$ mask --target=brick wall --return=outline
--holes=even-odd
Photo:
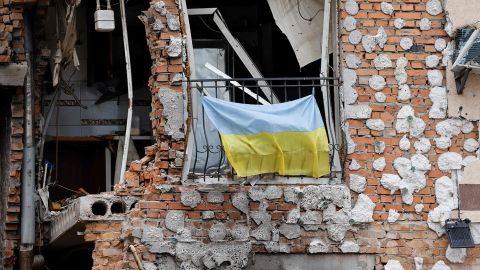
[[[126,175],[126,184],[115,187],[118,195],[139,195],[140,200],[135,208],[128,213],[120,229],[109,229],[112,238],[86,233],[86,241],[96,241],[93,269],[118,269],[137,268],[127,248],[129,244],[137,245],[146,269],[169,266],[173,257],[183,270],[226,265],[243,268],[255,253],[288,254],[347,253],[375,255],[375,269],[419,269],[414,266],[422,263],[425,269],[442,269],[443,263],[469,269],[480,268],[479,248],[464,250],[447,250],[448,243],[441,227],[442,222],[455,207],[454,179],[475,154],[464,143],[469,139],[478,138],[477,124],[445,115],[446,90],[444,86],[442,58],[448,55],[437,39],[449,41],[444,29],[445,15],[434,0],[381,1],[377,0],[341,0],[339,13],[341,29],[340,48],[342,53],[343,97],[348,146],[347,178],[345,185],[273,185],[263,186],[181,184],[180,179],[185,141],[183,121],[171,115],[182,103],[176,103],[183,90],[175,84],[182,69],[188,75],[188,68],[183,63],[176,38],[182,37],[182,29],[177,30],[176,17],[180,12],[174,1],[154,1],[144,18],[148,47],[153,59],[152,74],[149,84],[152,91],[152,121],[157,143],[146,149],[147,157],[132,163]],[[101,230],[102,224],[90,224],[89,230]]]

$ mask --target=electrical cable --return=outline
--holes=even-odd
[[[300,16],[303,20],[311,22],[318,14],[321,10],[321,8],[317,10],[317,12],[310,18],[305,18],[302,14],[300,10],[300,0],[297,0],[297,9]]]
[[[220,34],[223,32],[214,29],[206,23],[204,19],[200,16],[198,17],[205,26],[210,30],[216,33],[220,33]]]

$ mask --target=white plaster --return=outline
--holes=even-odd
[[[387,54],[379,54],[378,56],[374,58],[373,62],[376,69],[378,70],[382,70],[386,68],[391,68],[392,66],[392,62],[390,58]]]
[[[349,170],[354,171],[359,170],[361,167],[359,163],[354,159],[352,159],[349,166]]]
[[[412,167],[418,170],[425,171],[427,171],[431,169],[431,165],[428,159],[428,158],[423,155],[419,154],[416,154],[411,157],[411,159]]]
[[[382,26],[378,28],[377,35],[375,37],[378,44],[380,48],[384,48],[385,43],[386,44],[388,37],[383,27]]]
[[[382,186],[391,191],[391,194],[395,193],[396,191],[400,189],[401,183],[401,179],[398,175],[394,174],[383,174],[381,179],[380,182]]]
[[[403,157],[399,157],[394,160],[394,164],[393,165],[394,167],[402,178],[407,176],[408,174],[412,169],[412,163],[410,159]]]
[[[347,142],[347,153],[350,154],[354,153],[355,152],[356,144],[351,137],[349,129],[349,124],[347,123],[349,122],[345,123],[344,128],[343,128]]]
[[[423,266],[423,258],[421,257],[416,257],[414,258],[415,270],[422,270]]]
[[[382,12],[388,15],[392,15],[394,11],[394,9],[393,5],[390,5],[392,4],[386,2],[382,2],[381,4],[381,8]]]
[[[454,37],[455,31],[453,24],[448,17],[446,18],[447,22],[445,24],[444,29],[447,34],[451,37]]]
[[[464,140],[463,148],[468,152],[475,152],[479,147],[479,142],[475,139],[471,138]]]
[[[456,264],[464,263],[465,259],[467,255],[467,249],[465,248],[451,248],[450,245],[449,245],[446,251],[446,258],[452,263],[458,263]]]
[[[443,58],[442,59],[442,66],[448,66],[451,61],[450,61],[452,56],[453,56],[455,50],[454,47],[454,42],[450,42],[446,45],[448,46],[442,51]]]
[[[451,145],[451,139],[448,137],[441,136],[441,137],[434,138],[436,148],[443,149],[443,150],[448,149]]]
[[[435,46],[434,44],[436,50],[441,52],[442,51],[447,47],[447,43],[446,43],[445,39],[441,38],[437,38],[439,39],[436,39],[435,44]]]
[[[424,206],[423,204],[416,204],[415,207],[415,211],[417,214],[421,214],[423,210]]]
[[[357,201],[354,208],[351,211],[351,219],[356,223],[366,223],[373,222],[373,211],[375,207],[375,205],[370,198],[366,195],[362,193],[363,194],[359,194]]]
[[[400,141],[399,144],[399,148],[403,151],[408,151],[410,149],[411,145],[409,140],[405,134]]]
[[[429,111],[429,117],[433,119],[442,119],[446,117],[448,101],[446,88],[444,87],[440,87],[436,86],[438,87],[433,87],[430,91],[429,96],[433,103]]]
[[[382,26],[378,28],[377,33],[375,36],[367,35],[362,37],[362,46],[364,47],[365,51],[371,53],[375,48],[377,44],[378,44],[380,48],[383,48],[387,41],[387,35],[383,27]]]
[[[371,116],[372,111],[371,107],[365,104],[361,104],[363,105],[346,105],[345,108],[345,115],[346,119],[369,119]]]
[[[350,0],[345,3],[345,10],[349,15],[353,15],[352,16],[357,14],[359,10],[359,7],[357,2],[352,0]]]
[[[375,153],[376,153],[380,154],[384,152],[385,148],[385,142],[381,141],[375,141],[374,146]]]
[[[442,4],[439,0],[429,0],[426,5],[426,9],[427,13],[433,16],[435,16],[439,14],[443,11]]]
[[[384,265],[384,270],[404,270],[404,269],[400,262],[396,260],[389,260],[385,266]]]
[[[319,239],[313,239],[310,243],[309,245],[308,252],[313,254],[318,253],[326,253],[329,251],[329,247],[328,246],[323,240]]]
[[[386,101],[386,95],[384,93],[380,92],[376,92],[374,96],[376,101],[380,103],[382,103]]]
[[[431,270],[451,270],[451,268],[444,263],[444,262],[440,260],[441,261],[436,262],[434,266],[433,266]]]
[[[398,58],[396,62],[396,67],[399,68],[405,68],[408,64],[408,59],[405,57],[402,56]]]
[[[344,253],[358,253],[360,250],[359,245],[356,243],[352,241],[346,240],[348,241],[344,241],[339,247],[340,250]]]
[[[383,120],[379,119],[369,119],[366,121],[366,125],[369,129],[379,131],[383,131],[385,129],[385,125]]]
[[[397,98],[398,101],[406,101],[410,100],[411,96],[411,91],[409,86],[405,84],[399,86]]]
[[[343,23],[343,27],[344,27],[346,31],[352,31],[356,29],[356,22],[357,22],[355,18],[351,16],[347,16],[344,20]]]
[[[354,174],[350,174],[350,189],[358,193],[361,193],[365,191],[366,185],[367,185],[366,178],[360,175]]]
[[[397,114],[397,118],[395,128],[398,133],[404,133],[409,132],[411,137],[418,138],[422,137],[423,133],[425,129],[425,123],[422,119],[415,117],[414,112],[412,106],[406,105],[401,108]]]
[[[445,171],[456,170],[461,169],[462,157],[459,153],[453,152],[447,152],[442,154],[441,154],[438,159],[438,166],[440,170]]]
[[[408,37],[405,37],[400,40],[400,47],[404,49],[405,50],[409,50],[413,45],[413,41],[412,39]]]
[[[439,70],[428,70],[427,75],[428,81],[431,86],[442,86],[443,80],[443,75],[441,71]]]
[[[373,89],[377,91],[380,91],[385,88],[386,84],[385,78],[379,75],[372,75],[369,79],[369,86]]]
[[[347,85],[344,85],[340,87],[343,94],[342,96],[345,103],[349,105],[355,103],[358,97],[358,94],[355,88],[351,86]]]
[[[345,61],[348,68],[352,69],[356,69],[360,66],[361,62],[361,59],[359,58],[354,54],[347,54],[345,57]]]
[[[422,154],[428,153],[431,147],[431,144],[429,139],[425,138],[421,138],[414,143],[414,148],[415,148],[417,153]]]
[[[395,28],[400,29],[402,29],[405,25],[405,21],[403,19],[399,18],[398,18],[394,20],[394,24]]]
[[[349,37],[349,42],[354,45],[359,44],[362,40],[362,33],[360,31],[356,30],[350,32]]]
[[[379,157],[381,158],[376,159],[373,163],[372,165],[375,170],[378,171],[383,171],[386,165],[386,162],[384,157]]]
[[[473,123],[467,120],[463,121],[463,124],[461,128],[462,133],[467,134],[473,131],[474,127]]]
[[[298,208],[296,208],[289,211],[286,222],[288,224],[296,224],[298,221],[300,217],[300,209]]]
[[[479,159],[475,156],[467,156],[463,159],[462,164],[462,166],[465,167],[478,160]]]
[[[459,134],[460,134],[462,126],[463,126],[463,122],[461,119],[455,118],[450,118],[436,124],[435,128],[437,133],[441,136],[450,138]]]
[[[375,48],[377,43],[376,40],[375,36],[366,35],[362,37],[362,45],[367,53],[372,53]]]
[[[425,60],[426,66],[430,68],[434,68],[438,65],[440,61],[440,57],[439,57],[436,55],[430,55],[425,58]]]
[[[420,25],[420,30],[424,31],[432,29],[431,28],[431,21],[427,18],[423,18],[420,20],[419,27]]]
[[[356,84],[357,80],[357,75],[355,70],[351,69],[343,69],[342,73],[342,77],[344,85],[352,86]]]
[[[387,220],[389,223],[393,223],[397,221],[400,216],[400,215],[396,210],[392,209],[389,210],[389,215],[387,219]]]
[[[395,70],[394,74],[398,84],[401,85],[406,84],[408,77],[408,75],[405,69],[406,68],[397,67]]]

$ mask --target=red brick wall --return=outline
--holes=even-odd
[[[352,225],[346,220],[334,220],[339,214],[334,212],[335,218],[329,217],[326,209],[320,210],[320,206],[312,211],[323,215],[323,221],[316,229],[306,230],[304,225],[286,224],[286,220],[293,209],[301,209],[300,204],[286,200],[291,189],[300,188],[305,192],[313,187],[294,185],[275,185],[254,187],[240,185],[218,186],[183,185],[179,182],[182,166],[174,160],[178,151],[185,151],[185,139],[174,139],[167,134],[165,108],[156,94],[162,91],[182,92],[181,86],[172,86],[172,75],[182,71],[182,61],[180,57],[170,57],[166,55],[166,47],[170,42],[170,36],[181,37],[181,32],[166,30],[156,34],[152,24],[146,24],[147,43],[153,59],[152,74],[149,84],[152,91],[152,110],[151,117],[157,142],[154,146],[146,148],[147,157],[131,164],[130,169],[126,174],[126,184],[117,186],[115,191],[120,195],[135,195],[141,198],[136,208],[129,213],[122,225],[121,234],[105,238],[86,233],[86,240],[96,240],[96,249],[93,255],[95,263],[94,269],[124,269],[135,266],[131,254],[127,251],[128,244],[136,244],[145,262],[155,263],[159,258],[150,245],[141,240],[141,231],[147,227],[162,228],[162,238],[169,239],[185,234],[197,243],[202,251],[216,248],[218,243],[209,235],[213,225],[223,224],[233,237],[232,228],[237,225],[246,227],[250,235],[246,242],[254,253],[311,253],[312,241],[318,239],[324,241],[328,253],[346,253],[345,242],[358,244],[359,249],[353,253],[375,254],[375,269],[382,269],[390,260],[398,260],[405,269],[415,269],[413,257],[423,257],[425,270],[441,260],[450,264],[445,256],[448,243],[445,235],[440,237],[427,225],[428,213],[437,206],[435,184],[439,177],[452,175],[440,170],[437,162],[440,155],[446,152],[456,152],[465,157],[472,154],[462,149],[465,138],[478,138],[478,129],[456,135],[451,140],[452,145],[447,149],[439,149],[433,139],[439,136],[434,127],[447,118],[433,119],[428,116],[432,106],[427,75],[429,69],[446,70],[441,66],[430,68],[425,67],[425,57],[433,54],[443,56],[433,47],[437,38],[448,39],[443,29],[444,13],[433,16],[425,12],[427,0],[386,1],[393,5],[394,12],[391,16],[381,11],[381,0],[358,0],[359,11],[353,17],[356,21],[356,29],[364,35],[375,35],[381,25],[387,34],[384,47],[377,46],[368,54],[362,44],[352,45],[349,40],[350,32],[342,27],[340,41],[341,55],[354,54],[360,60],[359,67],[353,71],[358,76],[353,85],[358,97],[350,106],[365,105],[372,109],[372,113],[364,117],[354,116],[347,120],[351,137],[356,146],[354,151],[348,155],[347,167],[354,159],[360,164],[357,170],[347,170],[346,186],[314,186],[314,195],[338,194],[347,189],[347,203],[351,199],[352,207],[357,204],[358,193],[348,190],[349,182],[353,174],[364,176],[367,184],[364,193],[374,203],[373,220]],[[399,174],[393,166],[394,160],[400,157],[410,158],[417,153],[413,145],[419,138],[409,138],[411,146],[408,150],[401,150],[399,146],[401,138],[406,134],[396,129],[398,111],[405,105],[410,105],[415,112],[415,117],[424,120],[425,126],[422,137],[427,138],[433,146],[425,155],[432,167],[425,171],[426,179],[425,187],[413,194],[412,204],[404,203],[399,191],[392,193],[381,184],[380,180],[384,174]],[[395,77],[396,59],[404,56],[409,62],[404,71],[407,75],[406,84],[411,88],[411,98],[407,101],[398,101],[398,81]],[[173,232],[167,227],[166,218],[173,211],[181,211],[184,216],[184,226],[188,231]],[[480,267],[479,248],[468,249],[464,265],[475,269]],[[260,240],[254,236],[262,227],[251,218],[259,215],[267,220],[268,240]],[[386,81],[386,87],[379,92],[370,88],[368,81],[371,75],[382,75]],[[380,70],[376,70],[373,60],[381,53],[388,54],[393,66]],[[410,37],[422,50],[407,52],[398,45],[402,37]],[[332,239],[332,231],[344,225],[349,227],[343,239],[336,241]],[[367,126],[367,119],[382,119],[386,127],[375,130]],[[166,25],[166,17],[152,7],[147,14],[153,20],[158,19]],[[382,172],[374,170],[372,161],[385,157],[386,165]],[[419,30],[419,21],[422,17],[431,20],[431,30]],[[164,1],[170,14],[178,14],[178,9],[174,1]],[[391,223],[387,221],[391,208],[399,212],[401,218]],[[281,228],[292,225],[300,235],[289,237]],[[405,28],[396,30],[393,24],[395,18],[405,19]],[[375,153],[375,141],[385,142],[384,153]],[[341,0],[339,15],[341,24],[348,15]],[[209,202],[209,195],[214,190],[220,193],[218,202]],[[385,94],[386,101],[380,102],[373,97],[378,92]],[[349,211],[349,206],[337,205],[332,209]],[[103,230],[96,227],[103,224],[89,224],[88,230]],[[205,211],[213,211],[213,218],[204,218]],[[423,209],[417,213],[414,205],[422,203]],[[192,262],[184,258],[178,258],[186,266]],[[119,263],[119,249],[123,251],[122,263]],[[255,199],[255,191],[264,194]],[[233,254],[240,249],[235,245]],[[329,194],[331,188],[339,188]],[[346,68],[346,63],[342,60],[342,66]],[[239,242],[227,241],[231,245]],[[308,212],[301,210],[301,216]],[[346,111],[353,109],[347,106]]]

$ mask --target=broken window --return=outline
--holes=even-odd
[[[73,50],[71,65],[63,59],[60,63],[58,57],[52,57],[50,64],[52,68],[43,85],[42,101],[43,131],[39,154],[43,170],[40,170],[38,182],[50,192],[50,208],[57,209],[66,205],[75,197],[112,190],[114,184],[119,182],[124,141],[125,125],[128,106],[124,51],[120,21],[119,2],[112,3],[116,26],[114,32],[96,32],[94,24],[95,1],[84,1],[74,8],[67,2],[57,1],[49,8],[46,25],[46,40],[50,49],[65,57]],[[151,71],[151,59],[145,40],[144,25],[136,16],[149,7],[148,3],[131,1],[127,4],[128,12],[127,24],[129,35],[134,88],[132,133],[128,157],[129,160],[136,160],[144,155],[144,147],[154,143],[149,115],[151,108],[151,94],[147,85]],[[67,52],[62,44],[70,44],[74,48]],[[69,40],[64,37],[71,32],[74,39]],[[67,23],[66,14],[70,14],[71,22]]]
[[[189,178],[198,181],[218,181],[222,179],[235,177],[236,173],[229,164],[217,131],[206,116],[199,100],[202,95],[209,95],[223,100],[248,104],[258,104],[277,103],[295,100],[309,95],[314,94],[321,111],[323,120],[327,124],[329,119],[336,123],[340,122],[336,91],[337,83],[336,57],[330,44],[329,58],[332,68],[329,68],[326,75],[319,76],[321,59],[321,34],[323,23],[323,3],[319,1],[286,1],[230,1],[226,4],[215,1],[187,1],[189,18],[190,34],[193,46],[193,61],[195,65],[190,82],[192,93],[193,112],[187,159]],[[339,123],[334,129],[329,129],[330,143],[338,145],[336,134],[340,134]],[[339,170],[337,147],[331,147],[331,162],[338,164],[334,171]],[[326,95],[322,95],[322,88],[326,90]],[[288,29],[287,24],[293,28]]]
[[[458,30],[455,40],[454,62],[451,70],[454,72],[456,89],[458,94],[462,94],[465,87],[466,82],[469,76],[470,72],[478,74],[480,73],[480,31],[472,28],[464,28]]]

